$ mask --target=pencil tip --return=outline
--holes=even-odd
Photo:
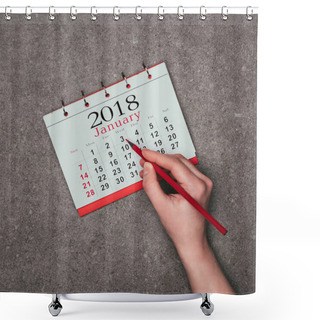
[[[126,140],[129,144],[132,148],[134,145],[132,142],[127,139]]]

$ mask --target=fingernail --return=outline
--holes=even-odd
[[[145,175],[149,173],[152,166],[151,163],[147,162],[145,162],[144,167],[144,171],[143,169],[144,173],[143,174]]]

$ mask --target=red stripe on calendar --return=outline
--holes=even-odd
[[[81,216],[85,215],[102,207],[113,202],[131,194],[143,188],[142,183],[142,181],[140,181],[136,183],[116,192],[98,200],[85,206],[78,209],[78,212],[80,216]]]
[[[188,160],[191,162],[195,165],[198,164],[198,160],[196,156]]]
[[[142,181],[140,181],[136,183],[129,186],[125,188],[98,200],[80,208],[77,210],[80,216],[81,217],[104,206],[109,204],[122,198],[142,189],[143,188]],[[189,161],[196,165],[197,163],[198,165],[198,160],[196,156],[190,159],[189,160]]]

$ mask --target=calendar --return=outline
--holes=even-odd
[[[142,169],[139,163],[140,158],[131,148],[126,139],[131,141],[141,148],[148,148],[162,153],[171,154],[180,153],[197,165],[196,152],[178,101],[165,62],[156,65],[124,79],[44,116],[44,120],[77,211],[82,216],[141,189],[143,184],[138,172]]]

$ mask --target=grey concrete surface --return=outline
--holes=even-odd
[[[104,292],[129,292],[171,294],[190,293],[191,289],[185,272],[173,245],[160,223],[158,217],[143,190],[80,218],[75,208],[44,123],[42,117],[61,106],[61,98],[67,104],[81,97],[81,90],[88,94],[99,89],[101,80],[107,85],[121,79],[121,72],[130,75],[142,70],[142,62],[149,66],[165,60],[200,161],[198,168],[215,182],[209,210],[230,232],[224,237],[210,225],[206,226],[210,243],[227,277],[238,294],[252,293],[255,289],[256,110],[257,16],[250,22],[242,15],[229,15],[228,21],[222,21],[219,15],[210,15],[202,22],[197,15],[189,15],[180,22],[175,15],[165,17],[164,21],[159,21],[156,15],[144,15],[140,22],[132,15],[122,15],[119,21],[113,21],[112,15],[99,15],[97,22],[92,22],[89,15],[79,14],[76,21],[71,21],[68,15],[58,15],[56,20],[50,22],[46,14],[33,14],[30,22],[22,15],[16,15],[8,22],[0,15],[0,176],[0,291],[51,293]]]

